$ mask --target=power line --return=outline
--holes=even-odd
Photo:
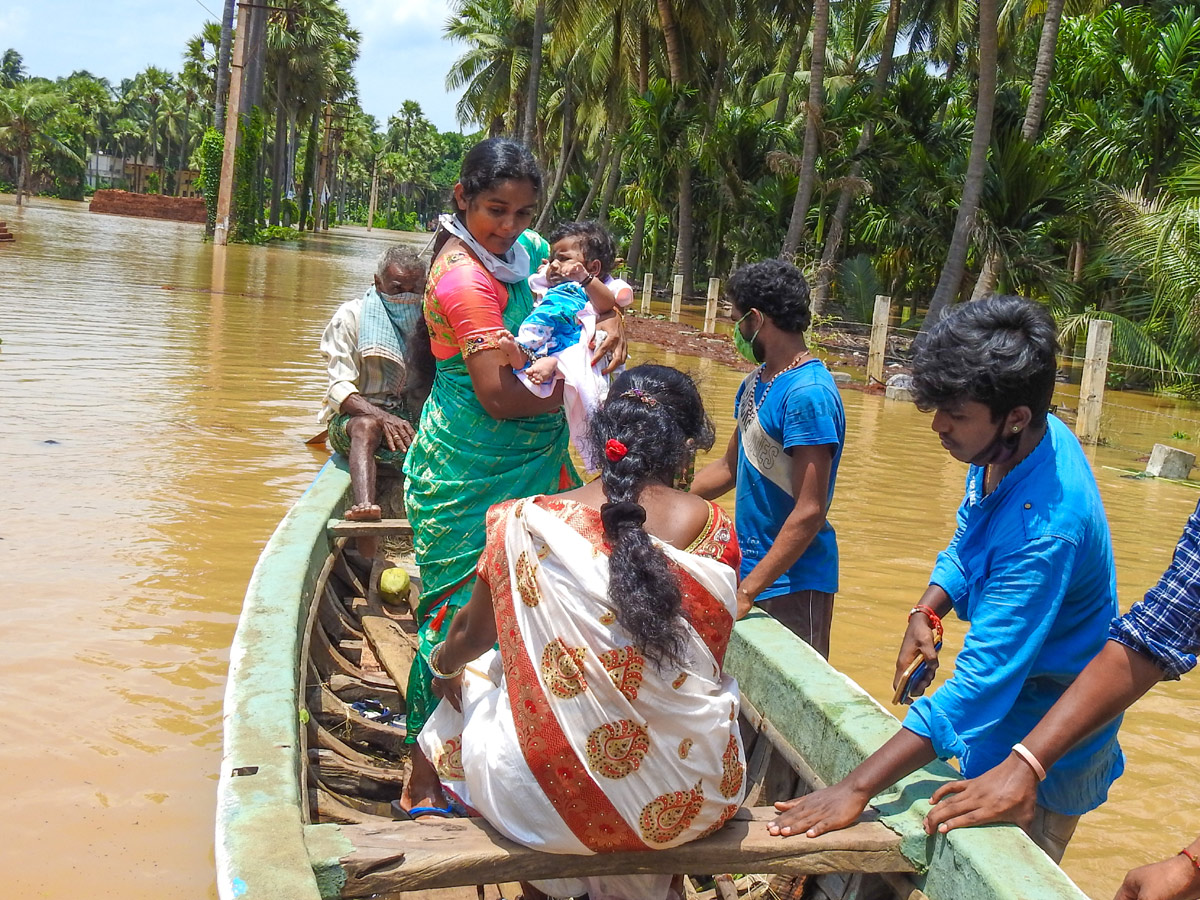
[[[200,0],[195,0],[195,2],[205,10],[211,16],[219,22],[222,18],[210,9]]]

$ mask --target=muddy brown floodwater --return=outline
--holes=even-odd
[[[4,896],[141,900],[214,897],[212,834],[227,650],[252,564],[275,524],[316,473],[325,455],[307,448],[324,384],[317,340],[336,303],[362,292],[388,236],[345,228],[296,246],[214,248],[194,226],[89,214],[83,205],[39,200],[20,213],[3,197],[4,216],[18,241],[0,247],[0,613],[4,625],[0,653],[0,795],[6,799],[0,854]],[[904,620],[950,530],[965,471],[942,451],[924,416],[911,406],[847,390],[848,439],[833,510],[843,561],[831,659],[885,703]],[[1096,900],[1110,898],[1126,868],[1173,853],[1199,832],[1200,675],[1157,688],[1128,715],[1121,737],[1130,760],[1107,805],[1085,818],[1065,859],[1065,869]],[[1195,451],[1200,410],[1171,400],[1117,393],[1104,419],[1111,446],[1092,455],[1114,534],[1123,609],[1158,577],[1200,492],[1191,486],[1120,478],[1154,442],[1172,438]],[[636,344],[634,357],[675,363],[699,376],[724,447],[732,425],[732,396],[741,374],[715,363]],[[950,626],[946,648],[957,650],[964,626]],[[1072,387],[1058,401],[1073,407]]]

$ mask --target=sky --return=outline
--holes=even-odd
[[[116,84],[150,65],[179,72],[186,42],[209,20],[219,20],[222,0],[16,0],[0,0],[0,53],[11,46],[23,56],[28,75],[56,78],[83,68]],[[426,117],[441,130],[460,130],[453,111],[460,92],[452,96],[445,91],[445,74],[465,46],[442,38],[442,28],[449,13],[446,0],[341,0],[353,26],[363,35],[355,70],[362,107],[384,124],[406,99],[418,101]]]

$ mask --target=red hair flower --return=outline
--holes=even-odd
[[[610,439],[606,442],[605,449],[605,454],[608,460],[613,462],[617,462],[624,458],[628,449],[625,444],[615,439]]]

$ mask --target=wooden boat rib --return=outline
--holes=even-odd
[[[850,898],[1079,900],[1085,896],[1016,828],[967,829],[928,839],[919,826],[931,792],[955,773],[942,763],[921,770],[877,798],[874,811],[852,828],[815,838],[771,838],[761,823],[772,815],[770,803],[838,780],[895,731],[895,718],[771,618],[756,615],[738,624],[726,658],[727,668],[741,683],[749,792],[745,808],[716,835],[672,850],[589,856],[545,855],[509,842],[481,820],[391,821],[389,801],[398,797],[405,775],[403,728],[356,712],[355,702],[375,699],[396,713],[403,697],[416,639],[410,617],[379,602],[377,564],[371,573],[353,569],[344,551],[355,539],[393,535],[404,526],[394,520],[371,524],[342,522],[350,479],[341,461],[331,460],[281,523],[255,566],[232,649],[224,712],[225,747],[219,780],[216,845],[218,888],[222,900],[297,900],[395,896],[402,892],[616,872],[756,872],[813,877],[803,896],[842,900]],[[731,898],[737,891],[726,878],[710,892]]]

